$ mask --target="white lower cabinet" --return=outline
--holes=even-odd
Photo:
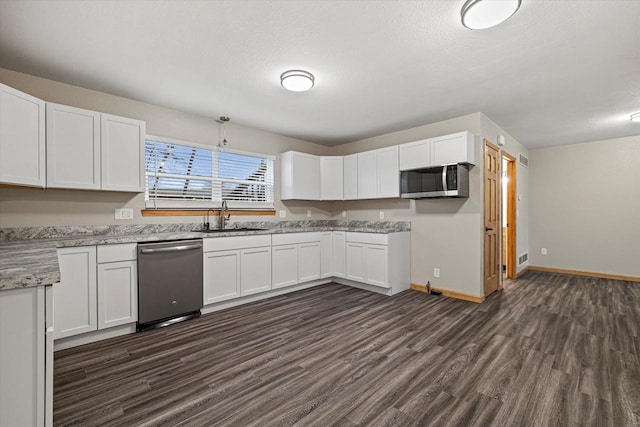
[[[346,236],[344,231],[332,231],[332,262],[333,276],[343,278],[346,276],[346,260],[345,256],[346,244],[345,238]]]
[[[363,282],[365,281],[365,247],[363,243],[346,242],[346,278],[351,280]]]
[[[333,276],[333,240],[332,238],[333,234],[330,230],[329,232],[323,232],[321,235],[321,242],[320,240],[321,252],[320,256],[321,264],[321,270],[320,272],[321,278],[325,278]]]
[[[51,339],[47,339],[47,312],[52,308],[47,302],[47,295],[51,287],[35,287],[0,291],[0,364],[0,426],[52,426],[52,397],[53,347]]]
[[[368,245],[365,246],[365,261],[366,267],[365,282],[371,284],[384,287],[388,287],[386,275],[387,263],[387,246],[381,245]]]
[[[321,275],[320,273],[321,269],[321,263],[320,242],[309,242],[309,243],[298,244],[298,282],[305,282],[319,279]]]
[[[271,235],[260,235],[252,236],[225,237],[204,239],[203,280],[204,305],[215,303],[270,290],[272,277]]]
[[[96,270],[97,266],[95,245],[86,247],[74,247],[58,249],[58,258],[61,276],[61,282],[53,286],[54,308],[54,338],[58,339],[97,330],[97,303]]]
[[[241,252],[241,284],[240,288],[242,296],[266,291],[271,289],[271,247],[261,247],[259,248],[243,249]]]
[[[272,285],[274,289],[277,288],[284,287],[296,284],[298,279],[298,250],[297,245],[280,245],[272,247]]]
[[[98,280],[97,284],[98,288],[97,298],[98,304],[98,329],[102,329],[136,322],[138,306],[137,297],[137,261],[122,261],[100,264],[98,264]]]

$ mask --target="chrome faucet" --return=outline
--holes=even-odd
[[[231,214],[225,214],[228,212],[227,201],[223,199],[219,215],[219,227],[220,231],[225,229],[226,221],[230,219]]]

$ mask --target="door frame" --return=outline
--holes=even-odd
[[[507,244],[508,257],[506,265],[506,277],[510,279],[516,278],[516,237],[517,233],[516,208],[516,158],[502,150],[502,159],[507,161],[506,176],[508,179],[506,199],[507,201],[507,224],[509,225],[507,231],[507,236],[508,246]],[[505,265],[503,259],[501,265]],[[500,201],[505,199],[504,195]],[[503,186],[500,188],[502,193]]]
[[[482,207],[483,211],[482,217],[483,239],[482,246],[483,244],[483,269],[487,263],[486,243],[487,235],[486,225],[487,221],[486,217],[488,202],[486,195],[486,185],[487,187],[486,172],[487,150],[489,147],[497,152],[496,167],[496,171],[498,184],[497,193],[497,205],[495,208],[498,214],[497,224],[494,226],[499,228],[499,233],[497,232],[496,239],[502,240],[501,207],[501,164],[502,160],[500,148],[484,138],[482,149],[483,153],[482,176],[483,185],[482,189],[483,195],[483,203]],[[501,244],[496,244],[496,253],[493,254],[498,263],[497,267],[497,280],[496,291],[502,290],[502,269],[501,248]],[[483,270],[483,297],[490,295],[487,292],[487,272]]]

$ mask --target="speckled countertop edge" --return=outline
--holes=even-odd
[[[410,222],[377,222],[355,221],[350,223],[336,220],[334,224],[324,224],[330,221],[323,221],[322,225],[316,226],[310,221],[298,221],[295,226],[268,228],[259,230],[207,233],[198,231],[178,230],[174,231],[149,233],[142,232],[118,235],[87,235],[75,236],[71,235],[55,238],[47,238],[0,240],[0,291],[38,286],[51,285],[60,282],[60,274],[56,248],[126,243],[133,243],[238,236],[330,231],[363,232],[385,234],[397,232],[410,231]],[[241,225],[256,227],[273,225],[270,223],[249,223]],[[44,233],[33,233],[32,237],[41,237]],[[155,231],[160,231],[156,228],[148,227]],[[138,228],[134,231],[142,231]]]

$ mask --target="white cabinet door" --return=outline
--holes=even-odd
[[[333,266],[333,275],[337,277],[346,277],[345,241],[345,232],[341,231],[333,231],[332,234],[332,244]]]
[[[97,330],[97,297],[96,274],[96,246],[89,247],[72,247],[58,249],[58,258],[61,275],[61,282],[53,286],[54,306],[54,338],[57,339]]]
[[[137,261],[122,261],[117,262],[98,264],[97,300],[98,302],[98,330],[136,322],[138,318],[137,287]]]
[[[272,289],[293,285],[298,282],[298,245],[284,245],[280,246],[272,246]]]
[[[384,149],[376,150],[377,172],[377,197],[381,198],[400,197],[400,185],[399,181],[400,177],[399,173],[398,154],[398,146],[393,146]]]
[[[298,245],[298,279],[299,283],[319,279],[321,275],[321,263],[320,242],[302,243]]]
[[[240,250],[233,250],[231,251],[224,251],[208,252],[203,254],[204,305],[210,304],[238,297],[240,296],[240,263],[241,257]]]
[[[369,152],[357,153],[357,189],[358,199],[369,199],[377,197],[377,187],[378,183],[377,178],[377,170],[376,151],[367,151]]]
[[[47,188],[100,189],[100,113],[92,111],[57,104],[47,103],[46,133],[47,137]]]
[[[249,295],[254,293],[263,292],[271,289],[271,247],[261,247],[257,248],[245,249],[241,250],[241,295]]]
[[[365,245],[366,274],[365,281],[370,284],[383,287],[388,287],[386,276],[387,276],[387,246],[381,245]]]
[[[283,200],[295,199],[302,200],[320,200],[320,158],[314,155],[291,151],[280,154],[281,180],[281,191],[280,198]]]
[[[324,278],[333,276],[333,232],[323,232],[321,235],[321,277]]]
[[[424,168],[431,166],[430,155],[431,157],[430,148],[430,141],[427,139],[419,141],[416,141],[409,143],[399,145],[399,170],[403,171]]]
[[[474,135],[466,131],[431,139],[431,163],[435,166],[456,163],[466,163],[475,164],[475,158],[474,143],[475,139]]]
[[[142,121],[105,114],[101,114],[101,186],[102,190],[141,192],[145,192],[144,171],[144,149],[146,134],[146,124]]]
[[[0,83],[0,182],[10,184],[45,187],[45,102]]]
[[[343,161],[343,196],[344,200],[353,200],[358,198],[358,154],[351,154],[353,155],[344,156]]]
[[[321,172],[320,170],[321,182],[321,200],[343,200],[343,156],[322,156],[320,159]]]
[[[365,248],[364,244],[360,243],[346,242],[346,278],[356,281],[365,281],[366,268],[365,263]]]
[[[45,409],[45,388],[53,386],[45,382],[45,367],[46,351],[53,353],[52,348],[46,349],[45,340],[45,308],[44,287],[29,288],[9,290],[0,292],[0,426],[44,426],[45,422],[45,411],[51,411],[51,408]]]

